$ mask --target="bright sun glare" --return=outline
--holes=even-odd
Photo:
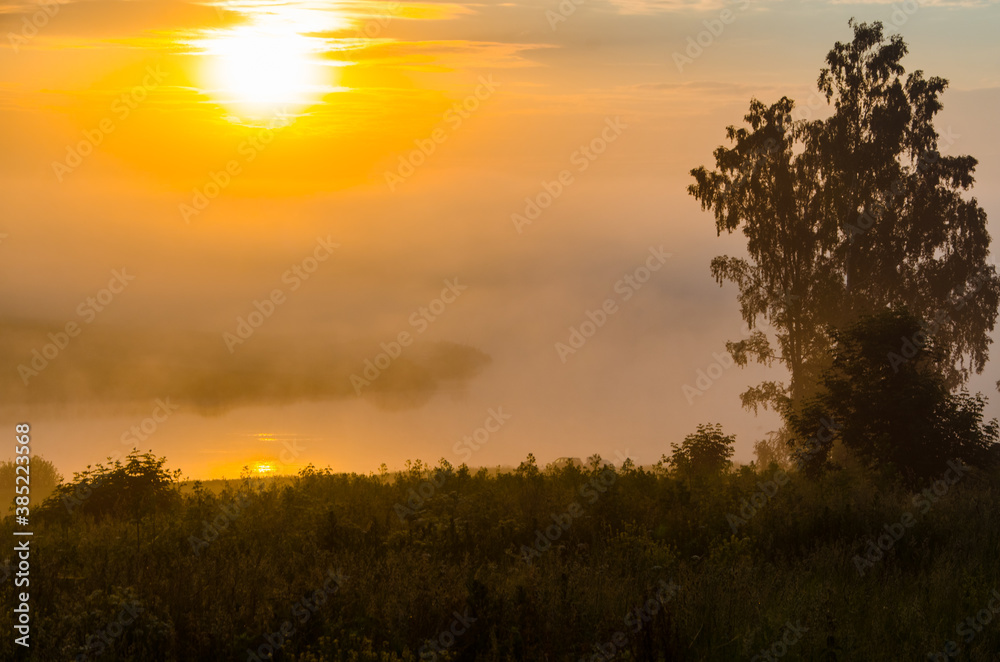
[[[254,17],[250,23],[217,32],[199,42],[207,59],[203,72],[207,86],[215,98],[236,115],[248,118],[275,117],[294,113],[318,102],[323,95],[332,89],[331,80],[333,69],[320,60],[318,50],[322,41],[302,34],[294,20],[272,14]]]
[[[273,472],[273,465],[269,463],[259,462],[255,466],[256,471],[260,474],[267,474]]]

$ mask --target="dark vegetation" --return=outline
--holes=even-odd
[[[272,656],[277,660],[398,660],[435,659],[476,660],[590,660],[600,649],[622,660],[746,660],[782,639],[788,621],[806,631],[788,651],[788,660],[917,660],[955,639],[967,660],[989,660],[1000,647],[1000,626],[988,624],[968,643],[955,633],[957,624],[985,608],[1000,585],[1000,517],[995,471],[971,468],[950,485],[945,463],[914,492],[883,471],[871,471],[861,462],[829,468],[816,478],[779,465],[728,467],[724,458],[732,440],[709,425],[680,445],[685,462],[662,461],[654,467],[612,467],[594,456],[584,465],[540,470],[530,459],[507,474],[417,463],[395,476],[333,474],[308,468],[289,481],[242,478],[212,492],[197,484],[184,490],[158,458],[133,452],[124,462],[79,474],[33,513],[32,595],[36,630],[31,651],[35,660],[246,660],[289,620],[296,630]],[[454,638],[444,635],[459,616],[469,625]],[[14,659],[12,637],[2,638],[0,657]],[[14,603],[9,579],[2,587],[4,604]],[[910,528],[898,524],[908,512],[916,521]],[[324,583],[334,590],[313,604]],[[880,536],[887,550],[873,555]],[[1,535],[12,540],[9,518]]]

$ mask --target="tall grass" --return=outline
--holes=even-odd
[[[294,479],[229,481],[218,492],[168,481],[140,508],[66,509],[58,491],[35,516],[30,591],[33,611],[32,660],[248,660],[252,650],[265,654],[286,621],[295,631],[272,649],[275,660],[736,660],[779,651],[788,660],[922,660],[954,639],[960,660],[1000,660],[1000,613],[966,641],[956,626],[986,608],[1000,583],[1000,517],[995,475],[969,474],[922,513],[904,488],[854,470],[835,471],[814,482],[794,473],[734,532],[730,520],[777,470],[745,467],[726,475],[697,480],[682,479],[658,470],[571,466],[495,474],[419,464],[392,476],[345,475],[307,469]],[[908,511],[917,521],[861,575],[854,557]],[[0,639],[0,659],[15,659],[13,636]],[[104,482],[88,498],[114,504],[101,490],[125,488]],[[4,605],[15,603],[10,579],[1,588]],[[0,535],[11,541],[12,520],[6,519]],[[600,480],[607,491],[580,491]],[[0,618],[11,633],[10,608]]]

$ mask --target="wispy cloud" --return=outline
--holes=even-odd
[[[915,3],[921,7],[967,8],[986,7],[1000,3],[1000,0],[921,0]],[[901,4],[899,0],[829,0],[830,4],[839,5],[886,5]]]
[[[684,11],[700,11],[717,10],[733,3],[722,0],[608,0],[610,4],[618,9],[620,13],[629,15],[636,14],[643,15]]]

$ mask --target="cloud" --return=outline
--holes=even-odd
[[[327,53],[328,59],[343,60],[367,65],[392,66],[409,69],[456,70],[461,68],[476,67],[493,69],[514,67],[539,66],[533,62],[523,58],[520,52],[552,47],[540,44],[523,44],[475,42],[461,40],[412,42],[394,41],[367,44],[360,50],[334,50]]]
[[[715,93],[724,94],[736,94],[743,95],[758,89],[760,87],[745,84],[713,81],[690,81],[692,82],[674,83],[664,82],[635,84],[634,89],[643,90],[689,92],[704,94],[711,94]]]
[[[609,0],[610,4],[615,7],[623,14],[633,14],[644,15],[682,11],[706,11],[724,8],[727,4],[721,0]]]
[[[151,33],[163,34],[173,31],[198,28],[205,26],[222,27],[240,20],[238,15],[217,10],[206,5],[175,0],[156,0],[152,2],[124,2],[117,0],[92,0],[85,2],[60,2],[54,0],[40,3],[9,3],[0,8],[0,29],[5,34],[10,31],[19,32],[24,22],[42,11],[46,18],[36,21],[38,37],[31,39],[31,47],[39,47],[39,43],[60,36],[71,35],[75,37],[95,39]],[[44,12],[39,6],[49,7]]]
[[[256,333],[230,353],[219,335],[198,332],[140,330],[122,326],[84,325],[78,336],[62,342],[67,346],[54,355],[55,345],[49,348],[48,366],[35,357],[32,350],[42,350],[63,327],[57,322],[0,320],[0,389],[4,409],[18,413],[49,411],[55,413],[143,410],[152,399],[168,397],[177,405],[206,415],[218,414],[237,407],[357,398],[351,375],[369,377],[371,384],[361,388],[361,395],[382,409],[395,410],[421,406],[439,391],[460,390],[490,363],[490,357],[473,347],[447,342],[417,343],[408,347],[373,379],[364,362],[382,351],[376,343],[337,344],[318,336],[298,335],[293,338]],[[25,387],[18,367],[41,368]]]
[[[985,7],[997,4],[1000,0],[922,0],[914,3],[920,7],[972,8],[981,7]],[[899,0],[830,0],[830,4],[839,5],[888,5],[901,4]],[[911,6],[908,2],[907,7]]]

